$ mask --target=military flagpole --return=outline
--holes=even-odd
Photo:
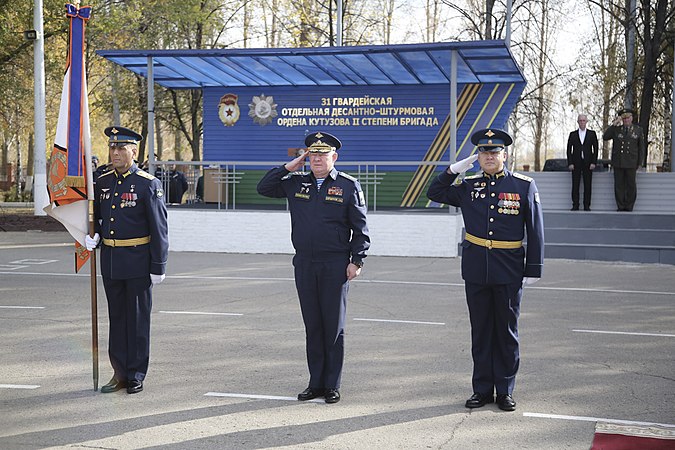
[[[98,392],[99,376],[99,351],[98,332],[97,277],[96,248],[90,252],[90,284],[91,306],[92,338],[92,362],[94,390]],[[92,159],[90,130],[89,125],[89,120],[88,101],[85,101],[85,119],[87,123],[83,130],[84,136],[86,179],[87,187],[88,219],[89,233],[92,238],[95,234],[94,196]],[[76,5],[79,9],[79,0]],[[85,80],[85,89],[87,89]]]
[[[98,341],[97,297],[97,276],[96,249],[90,252],[90,281],[91,303],[92,337],[92,354],[93,376],[94,390],[98,391],[99,373],[99,365],[98,359],[99,354]],[[94,205],[93,194],[88,194],[89,226],[89,232],[91,237],[95,234],[94,213]],[[89,177],[91,177],[91,164],[88,170]]]
[[[90,285],[92,336],[92,370],[94,390],[98,392],[99,376],[99,353],[98,330],[97,278],[96,249],[90,252],[89,263],[90,261]],[[84,103],[82,135],[82,140],[85,153],[85,165],[88,211],[88,222],[89,234],[92,238],[95,233],[94,198],[92,158],[89,118],[88,102],[86,99]],[[86,77],[83,79],[84,89],[84,95],[85,99],[88,97]],[[80,0],[75,0],[74,5],[79,11],[80,5]]]

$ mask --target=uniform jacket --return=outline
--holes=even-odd
[[[362,261],[366,256],[366,252],[370,245],[369,233],[366,221],[366,208],[365,201],[359,182],[349,175],[334,169],[329,173],[318,192],[314,175],[310,172],[289,172],[282,166],[270,170],[258,183],[257,192],[263,196],[275,198],[287,198],[291,216],[292,234],[291,239],[297,255],[317,261],[328,261],[348,257],[353,261]]]
[[[503,241],[520,241],[527,235],[527,248],[507,249],[487,248],[463,240],[462,245],[462,276],[465,281],[478,284],[507,284],[521,282],[524,277],[541,277],[544,253],[544,236],[543,215],[535,182],[531,178],[505,170],[492,176],[480,173],[454,184],[457,174],[449,174],[445,171],[432,181],[427,194],[431,200],[461,208],[466,232],[479,238]]]
[[[644,140],[644,134],[642,128],[637,125],[633,124],[624,131],[624,126],[611,126],[603,133],[603,140],[613,140],[611,161],[613,167],[617,168],[632,169],[636,169],[641,165],[646,166],[646,150]]]
[[[95,201],[94,205],[97,231],[101,237],[101,272],[103,276],[113,279],[127,279],[147,276],[151,273],[160,275],[165,273],[168,251],[168,236],[167,213],[163,198],[164,194],[161,184],[157,178],[139,169],[135,163],[125,174],[120,175],[114,170],[108,171],[99,177],[95,186]],[[129,247],[111,247],[104,244],[102,239],[126,239],[141,238],[150,235],[150,243]]]
[[[567,162],[568,166],[574,164],[575,166],[587,168],[591,164],[597,164],[598,150],[598,140],[595,131],[587,129],[584,141],[582,144],[581,142],[578,129],[570,133],[567,143]]]

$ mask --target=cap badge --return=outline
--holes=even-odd
[[[489,129],[486,133],[486,136],[491,137],[495,135],[495,133],[490,130]]]
[[[317,132],[315,136],[318,139],[320,139],[324,136],[319,132]]]
[[[120,132],[119,131],[118,129],[117,131],[117,129],[113,127],[111,130],[111,133],[115,135]]]

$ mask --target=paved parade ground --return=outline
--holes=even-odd
[[[589,449],[597,422],[675,427],[675,271],[674,266],[561,260],[546,260],[543,280],[525,290],[520,324],[521,364],[514,394],[518,410],[504,413],[493,404],[471,411],[463,406],[471,392],[470,332],[459,259],[431,258],[368,257],[362,276],[351,284],[347,310],[346,355],[340,402],[329,406],[319,399],[301,404],[294,397],[307,386],[308,378],[304,349],[304,331],[294,284],[290,255],[171,253],[165,282],[154,289],[150,368],[142,394],[94,392],[92,378],[89,275],[73,273],[73,248],[66,232],[0,232],[0,449],[68,448],[135,449],[243,449],[268,448],[341,449]],[[107,313],[102,281],[98,279],[100,387],[112,374],[107,354]]]

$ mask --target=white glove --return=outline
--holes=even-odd
[[[478,158],[478,154],[473,154],[475,155],[470,156],[455,163],[450,166],[450,169],[453,174],[460,174],[470,169]]]
[[[91,251],[95,249],[100,241],[100,237],[98,233],[95,233],[93,237],[91,237],[88,235],[85,236],[85,246],[88,251]]]
[[[531,277],[524,277],[523,280],[523,285],[531,285],[539,281],[540,279],[541,278]]]
[[[152,285],[157,285],[163,282],[165,278],[165,274],[157,275],[159,274],[152,274],[151,272],[150,276]]]

